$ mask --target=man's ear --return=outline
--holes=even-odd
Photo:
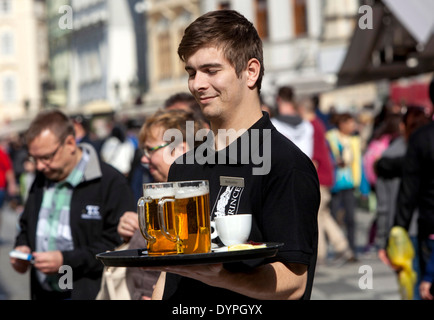
[[[68,135],[65,139],[64,143],[66,146],[70,146],[74,148],[75,148],[77,144],[74,136],[72,135]]]
[[[77,144],[74,136],[73,135],[69,135],[65,138],[64,143],[64,147],[72,154],[74,154],[76,152],[77,148]]]
[[[251,89],[255,86],[258,79],[260,73],[261,65],[259,61],[255,58],[251,58],[253,59],[250,59],[247,65],[246,74],[247,72],[247,84]]]

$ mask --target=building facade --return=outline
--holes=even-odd
[[[177,54],[177,48],[182,38],[185,28],[195,19],[200,15],[200,2],[197,0],[148,0],[141,3],[142,5],[138,7],[138,12],[145,15],[146,19],[146,29],[148,37],[148,53],[147,58],[149,86],[143,100],[145,111],[148,113],[162,107],[165,99],[176,92],[188,92],[187,76],[183,66]]]
[[[186,0],[179,1],[170,0],[143,0],[142,11],[147,18],[147,32],[149,36],[149,68],[150,86],[145,96],[146,106],[161,106],[165,97],[177,91],[187,91],[186,75],[177,55],[177,47],[182,37],[183,31],[197,16],[209,11],[221,9],[234,9],[241,13],[255,25],[264,44],[264,53],[265,75],[263,81],[262,91],[264,98],[269,104],[273,104],[277,87],[281,85],[292,85],[298,94],[313,94],[332,90],[336,82],[336,74],[345,55],[347,47],[353,32],[359,4],[358,0]]]
[[[143,39],[138,40],[136,36],[145,34],[140,32],[141,20],[135,20],[136,14],[134,8],[138,1],[134,0],[119,1],[115,0],[72,0],[71,4],[73,15],[73,27],[70,34],[70,69],[68,91],[68,110],[85,110],[98,102],[115,111],[119,110],[137,100],[141,86],[145,84],[143,64],[138,62],[144,59],[144,47],[137,44],[143,44]]]
[[[44,87],[45,105],[51,107],[55,107],[59,108],[66,107],[68,102],[68,92],[70,69],[70,42],[71,24],[68,28],[67,14],[71,7],[71,0],[46,0],[47,10],[47,22],[48,28],[47,33],[48,37],[49,59],[49,78]],[[72,20],[68,22],[72,24]]]
[[[0,124],[20,118],[25,118],[37,112],[43,106],[43,85],[48,77],[48,52],[45,2],[36,0],[0,0]]]

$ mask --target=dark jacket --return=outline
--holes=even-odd
[[[117,232],[117,226],[120,218],[125,211],[136,211],[136,207],[132,192],[125,177],[115,169],[107,164],[99,161],[96,152],[90,145],[82,144],[80,146],[90,151],[90,159],[83,177],[83,181],[74,189],[71,201],[70,214],[70,223],[74,247],[72,251],[63,251],[63,265],[71,266],[73,273],[73,288],[71,294],[71,299],[95,299],[100,287],[103,264],[95,258],[96,254],[113,249],[122,242]],[[39,212],[43,196],[43,189],[47,181],[43,174],[38,173],[32,186],[24,211],[20,220],[20,231],[16,239],[15,246],[28,245],[33,252],[36,247],[36,231]],[[31,276],[31,283],[32,299],[38,299],[50,296],[50,293],[42,289],[36,277],[36,270],[32,267]],[[89,219],[90,210],[94,211],[94,207],[87,206],[98,206],[98,214]]]
[[[420,237],[425,238],[430,234],[434,234],[434,121],[429,124],[420,128],[411,135],[408,145],[407,151],[403,165],[403,174],[402,181],[398,197],[397,209],[397,214],[395,218],[395,224],[403,227],[408,230],[414,210],[419,208],[419,217],[418,224]]]

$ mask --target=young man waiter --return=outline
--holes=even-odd
[[[258,242],[284,242],[275,258],[241,262],[243,263],[161,267],[167,274],[165,281],[159,281],[153,297],[165,300],[212,301],[226,300],[237,301],[248,299],[310,299],[317,254],[317,215],[320,199],[318,179],[314,165],[304,153],[274,128],[267,114],[261,111],[260,96],[261,83],[264,72],[262,43],[253,25],[236,11],[222,10],[208,13],[200,17],[187,28],[178,49],[178,53],[188,74],[188,87],[199,103],[205,116],[209,120],[212,134],[207,137],[208,148],[198,147],[177,160],[170,170],[169,181],[205,179],[210,180],[210,197],[211,219],[220,214],[223,207],[225,214],[250,213],[254,216],[250,240]],[[230,212],[221,195],[237,189],[236,205],[231,208]]]

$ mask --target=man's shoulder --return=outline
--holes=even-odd
[[[294,143],[281,132],[280,132],[277,128],[273,130],[271,130],[271,144],[272,148],[271,149],[273,154],[279,154],[284,153],[284,154],[288,153],[297,152],[298,149]]]
[[[411,136],[410,140],[414,140],[417,139],[426,141],[426,137],[429,136],[434,136],[434,121],[431,121],[431,122],[427,124],[416,129]]]
[[[111,177],[124,177],[121,172],[111,165],[103,161],[99,161],[99,163],[101,170],[102,176]]]
[[[428,124],[423,126],[416,129],[411,135],[409,139],[408,148],[414,150],[419,150],[427,155],[432,156],[434,149],[434,121],[432,121]]]

